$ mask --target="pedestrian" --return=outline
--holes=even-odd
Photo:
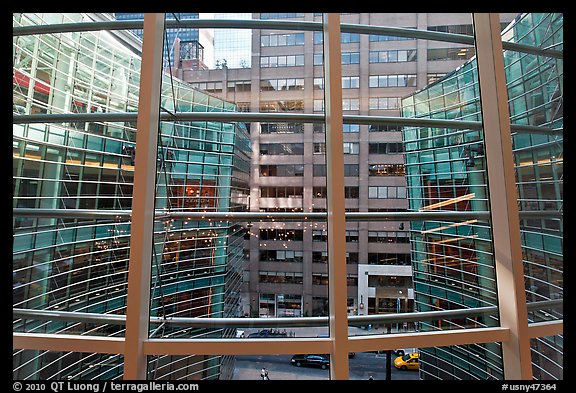
[[[263,367],[261,370],[261,376],[262,380],[269,380],[268,373],[268,372],[267,368]]]

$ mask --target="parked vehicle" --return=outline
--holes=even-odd
[[[311,367],[319,367],[323,369],[327,369],[330,363],[328,355],[301,354],[296,354],[291,359],[291,364],[292,364],[298,367],[304,366]]]
[[[394,365],[397,369],[404,370],[418,370],[419,366],[419,353],[414,352],[410,352],[402,356],[398,356],[394,361]]]
[[[287,337],[288,333],[287,334],[286,330],[281,331],[277,329],[264,329],[259,331],[248,334],[248,338],[268,338],[283,337]]]

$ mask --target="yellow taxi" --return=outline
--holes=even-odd
[[[394,361],[394,365],[397,369],[404,370],[418,370],[419,366],[419,353],[412,352],[410,353],[406,353],[405,355],[397,357]]]

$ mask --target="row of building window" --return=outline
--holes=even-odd
[[[368,265],[381,265],[381,266],[396,265],[407,266],[411,264],[411,258],[409,253],[368,253]],[[260,250],[259,256],[259,260],[263,262],[293,262],[302,263],[304,251],[284,250]],[[328,263],[328,251],[312,251],[312,263]],[[355,252],[346,252],[346,264],[359,264],[359,253]]]
[[[292,78],[290,79],[260,80],[260,91],[278,91],[303,90],[305,85],[302,78]],[[230,93],[236,92],[238,93],[251,91],[251,81],[229,81],[227,84],[227,91]],[[189,83],[194,87],[212,93],[222,93],[222,82],[217,81],[211,82]],[[314,78],[313,85],[314,89],[324,90],[324,78]],[[428,84],[432,83],[446,74],[428,73]],[[351,60],[355,56],[344,56],[348,54],[343,54],[343,59],[342,64],[357,64]],[[438,58],[438,52],[435,53],[436,60],[455,60],[454,56],[457,56],[459,52],[455,55],[451,53],[450,57],[442,58]],[[250,111],[241,109],[241,103],[237,103],[240,111]],[[343,88],[351,88],[346,86],[343,78]],[[244,103],[249,108],[250,103]],[[343,60],[346,57],[350,59],[347,61]],[[322,60],[320,63],[314,65],[322,65]],[[39,107],[37,111],[43,110]],[[319,59],[322,59],[321,54]],[[352,78],[359,78],[357,77],[349,77]]]
[[[304,143],[262,143],[260,146],[260,155],[304,155]],[[369,143],[369,154],[402,154],[404,151],[402,142],[386,142],[376,143]],[[355,155],[359,154],[360,142],[343,142],[343,148],[344,154],[350,154]],[[313,154],[326,154],[326,143],[322,142],[313,142]]]
[[[266,177],[300,177],[304,176],[304,164],[279,164],[277,165],[260,165],[260,175]],[[369,164],[369,176],[405,176],[405,168],[404,164]],[[344,177],[355,177],[359,176],[359,164],[344,164]],[[318,177],[326,177],[326,164],[313,164],[313,176]]]
[[[304,231],[301,229],[288,229],[266,228],[261,228],[257,235],[260,241],[304,241]],[[368,243],[409,243],[409,236],[408,232],[402,231],[368,231]],[[327,230],[312,230],[312,242],[328,242]],[[345,235],[346,242],[359,242],[359,231],[353,230],[346,230]],[[282,259],[284,258],[275,258],[274,255],[266,254],[266,259],[261,256],[260,260]],[[246,231],[244,238],[250,240],[250,232]],[[295,253],[294,257],[301,257]],[[290,253],[285,255],[291,256]],[[352,260],[355,260],[353,255]]]
[[[459,25],[448,25],[428,26],[427,31],[433,31],[457,34],[473,35],[473,24],[461,24]],[[260,19],[287,19],[302,18],[306,17],[304,13],[260,13]],[[387,35],[380,35],[370,34],[369,41],[373,42],[397,40],[412,40],[415,38],[407,37],[399,37]],[[315,32],[315,43],[322,43],[322,36],[320,32]],[[506,27],[506,23],[502,23],[501,28]],[[323,16],[319,13],[315,13],[314,16]],[[416,27],[407,27],[405,28],[416,29]]]
[[[304,123],[260,123],[260,134],[273,134],[277,133],[281,134],[290,133],[304,133]],[[371,125],[366,126],[369,132],[401,132],[401,126],[391,125]],[[342,133],[356,133],[360,132],[362,126],[358,124],[343,124],[342,129]],[[314,133],[325,133],[325,126],[321,123],[315,123],[312,125]]]
[[[417,62],[417,54],[416,50],[390,50],[388,51],[371,51],[369,54],[369,63],[386,63],[413,62]],[[460,48],[442,48],[428,49],[426,58],[430,61],[442,61],[470,59],[475,53],[473,48],[464,47]],[[260,68],[266,68],[305,66],[304,55],[281,55],[277,56],[260,56]],[[357,52],[346,52],[341,55],[341,65],[360,64],[360,54]],[[313,65],[320,66],[324,64],[323,54],[313,54]]]
[[[302,273],[276,272],[262,272],[262,270],[259,274],[259,282],[262,283],[287,284],[303,284],[303,278]],[[320,285],[328,285],[328,277],[320,273],[316,273],[318,274],[313,274],[313,284]],[[358,277],[354,275],[347,275],[347,286],[358,286]]]
[[[285,186],[278,186],[276,187],[260,187],[260,198],[303,198],[303,187]],[[359,186],[345,186],[345,198],[354,199],[359,198]],[[327,187],[313,187],[313,198],[327,198]],[[392,196],[392,191],[388,193]]]

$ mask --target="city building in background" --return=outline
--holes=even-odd
[[[173,74],[197,87],[236,103],[239,110],[249,112],[320,113],[324,110],[323,41],[322,32],[254,29],[252,33],[252,67],[210,70],[172,69]],[[328,314],[327,236],[325,223],[254,223],[247,238],[245,248],[251,263],[244,279],[245,313],[252,316],[318,316]],[[342,33],[342,90],[344,115],[399,116],[402,99],[460,66],[475,54],[473,46],[386,35]],[[322,124],[286,123],[250,123],[250,134],[254,152],[252,159],[250,211],[288,211],[320,212],[326,210],[325,134]],[[347,255],[349,315],[360,315],[414,311],[414,299],[408,222],[353,222],[347,224]],[[396,126],[344,124],[345,182],[346,210],[351,212],[406,211],[408,206],[404,153],[401,128]],[[352,13],[340,15],[343,23],[399,27],[472,35],[472,14],[420,13]],[[321,21],[322,13],[254,13],[252,19],[272,20]],[[518,14],[506,13],[501,15],[503,29]],[[215,48],[225,45],[215,38]]]
[[[252,64],[252,31],[249,29],[228,29],[220,28],[214,30],[214,66],[218,68],[226,67],[231,68],[250,68]],[[214,13],[214,19],[252,19],[252,13]]]
[[[125,218],[13,218],[13,308],[125,315],[131,224],[129,216]],[[35,209],[77,209],[131,211],[135,160],[139,159],[136,147],[136,120],[115,122],[80,121],[76,122],[13,124],[13,207]],[[51,34],[21,36],[14,40],[13,102],[14,114],[137,112],[141,59],[106,31],[70,33],[62,36]],[[159,318],[188,317],[237,317],[242,315],[239,293],[244,269],[243,240],[244,229],[237,222],[173,220],[155,222],[150,315]],[[222,212],[247,210],[248,182],[251,148],[247,131],[242,123],[194,121],[184,122],[162,121],[160,127],[157,167],[156,208],[167,212],[190,211],[211,211]],[[123,373],[123,356],[92,353],[56,353],[47,351],[15,350],[13,354],[13,379],[115,379]],[[177,379],[183,376],[193,379],[229,379],[233,369],[233,356],[150,356],[149,375],[155,379]],[[172,112],[236,111],[236,106],[192,87],[186,83],[163,75],[161,106]],[[56,321],[30,322],[15,317],[14,332],[57,333],[88,332],[122,338],[125,328],[111,324],[70,323]],[[150,337],[232,337],[234,329],[203,329],[151,325]],[[100,18],[86,14],[14,14],[14,26],[54,23],[88,22]],[[132,33],[121,31],[126,40],[132,40]]]
[[[213,29],[193,29],[167,28],[164,46],[164,65],[180,66],[191,69],[204,69],[213,68],[214,64],[214,34]],[[166,19],[179,21],[182,20],[212,18],[211,14],[195,13],[166,13]],[[113,17],[118,20],[144,20],[144,13],[114,13]],[[133,33],[142,38],[142,30],[132,30]]]
[[[520,212],[547,211],[551,214],[542,218],[521,219],[520,224],[527,303],[563,298],[563,220],[553,214],[563,211],[563,60],[513,51],[504,51],[504,58],[511,124],[535,126],[561,130],[554,134],[514,131],[512,138]],[[411,236],[412,260],[416,310],[420,312],[494,306],[498,303],[492,233],[489,225],[473,220],[455,225],[449,221],[412,221]],[[446,128],[404,127],[403,137],[406,160],[406,174],[410,210],[425,211],[488,211],[488,192],[483,129],[462,130]],[[402,115],[408,117],[482,121],[476,58],[472,58],[456,70],[412,95],[402,99]],[[420,366],[422,379],[502,379],[502,359],[499,343],[421,349]],[[502,34],[502,40],[544,48],[563,49],[563,14],[521,14]],[[563,374],[563,341],[561,336],[532,339],[533,376],[537,379],[561,379]],[[455,324],[470,327],[499,325],[498,314],[490,314],[485,316],[420,324],[420,329],[451,329]],[[562,312],[557,310],[529,312],[529,320],[535,322],[562,318]]]

